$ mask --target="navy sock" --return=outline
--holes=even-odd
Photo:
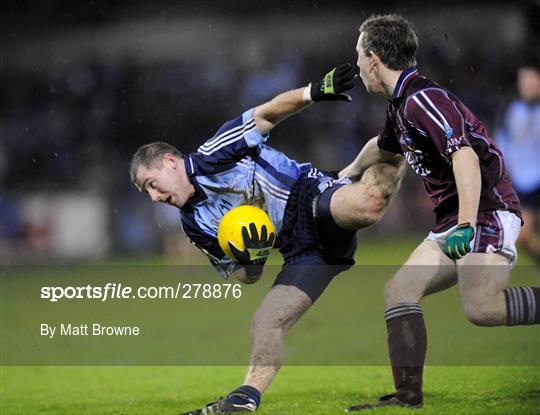
[[[415,405],[422,403],[422,387],[423,369],[427,347],[427,338],[422,307],[417,303],[400,303],[389,307],[385,312],[385,318],[387,323],[389,352],[397,397],[404,402]]]
[[[261,398],[261,393],[255,388],[251,386],[247,385],[243,385],[230,393],[227,397],[228,400],[234,404],[238,404],[242,405],[249,404],[254,404],[256,408],[259,406]]]
[[[504,292],[507,305],[507,326],[520,325],[525,325],[540,324],[540,287],[509,287]]]

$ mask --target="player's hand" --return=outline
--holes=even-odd
[[[316,102],[319,101],[351,101],[351,97],[343,92],[352,89],[355,83],[355,79],[358,75],[358,67],[350,63],[346,63],[333,69],[329,72],[319,81],[311,83],[310,89],[311,99]]]
[[[233,244],[229,241],[228,243],[231,251],[239,264],[246,265],[260,265],[265,263],[275,241],[275,235],[273,231],[268,235],[267,227],[262,224],[260,236],[255,223],[249,223],[249,233],[246,227],[242,227],[242,235],[245,247],[244,250],[240,250]]]
[[[470,242],[473,238],[475,233],[475,229],[468,223],[464,223],[457,226],[457,227],[447,238],[445,242],[444,249],[444,253],[452,259],[459,259],[471,251]]]

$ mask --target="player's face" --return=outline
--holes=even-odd
[[[188,178],[185,169],[183,160],[179,159],[171,154],[165,154],[162,166],[147,168],[143,166],[139,167],[137,174],[137,182],[143,191],[147,192],[153,202],[160,202],[169,204],[179,208],[183,207],[187,200],[194,194],[195,190]]]
[[[357,64],[359,68],[360,76],[369,94],[381,94],[385,92],[381,87],[381,83],[378,76],[377,63],[374,58],[374,55],[367,56],[366,53],[361,45],[361,41],[365,33],[361,33],[357,42],[356,49],[358,56]]]

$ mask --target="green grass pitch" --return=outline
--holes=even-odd
[[[391,370],[385,363],[384,323],[381,316],[381,281],[357,281],[346,277],[335,282],[310,313],[303,318],[286,339],[287,360],[297,364],[284,367],[262,400],[259,414],[341,414],[347,406],[375,400],[379,396],[392,391]],[[409,410],[398,408],[373,410],[367,414],[540,414],[540,363],[537,358],[540,344],[540,333],[537,327],[485,329],[468,324],[460,309],[458,293],[454,288],[424,301],[429,344],[428,361],[432,363],[425,369],[425,403],[423,409]],[[0,366],[0,415],[20,414],[176,414],[199,407],[225,394],[242,382],[246,367],[233,364],[205,366],[136,366]],[[359,250],[363,264],[401,263],[417,242],[412,239],[408,241],[371,241]],[[6,294],[2,299],[2,342],[20,329],[3,318],[21,305]],[[319,351],[321,346],[314,345],[313,331],[333,340],[344,360],[341,364],[330,352],[310,355],[309,349]],[[249,310],[241,324],[248,325],[252,311],[271,281],[261,281],[254,291],[253,299],[244,304]],[[346,365],[348,355],[364,353],[369,364]],[[364,297],[366,304],[354,304],[355,293],[343,297],[352,286],[356,290],[365,289]],[[233,343],[224,337],[222,342],[199,347],[224,348],[224,356]],[[500,358],[500,364],[474,364],[484,353],[493,361]],[[328,365],[302,365],[311,358],[315,361],[328,359]],[[155,346],[166,348],[174,339],[163,335],[163,343]],[[246,330],[244,345],[238,346],[243,357],[248,347]],[[516,350],[514,334],[524,340]],[[530,265],[528,258],[520,257],[520,265]],[[150,260],[145,263],[162,264],[161,260]],[[25,320],[16,320],[17,325],[24,327]],[[371,338],[362,335],[366,326]],[[478,349],[487,346],[485,353]],[[530,356],[521,360],[518,356]]]

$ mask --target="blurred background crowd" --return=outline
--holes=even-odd
[[[324,1],[296,2],[262,0],[132,2],[114,5],[100,0],[80,3],[55,0],[7,2],[0,23],[0,239],[2,264],[62,258],[68,259],[101,258],[116,255],[167,254],[178,257],[195,253],[183,241],[177,210],[171,207],[154,205],[129,182],[128,163],[138,146],[157,139],[169,142],[185,152],[193,151],[229,119],[287,89],[303,86],[345,61],[356,62],[355,46],[360,23],[372,13],[400,12],[413,21],[420,35],[419,71],[454,91],[493,131],[499,128],[505,108],[516,96],[516,74],[519,67],[540,51],[540,1],[471,1],[426,7],[423,1],[397,2]],[[273,132],[269,143],[299,161],[311,161],[319,168],[336,170],[349,163],[369,138],[376,135],[384,119],[386,100],[368,96],[360,83],[352,93],[353,103],[322,103],[283,123]],[[426,233],[432,223],[431,207],[418,181],[408,179],[385,221],[368,232],[376,236]]]

